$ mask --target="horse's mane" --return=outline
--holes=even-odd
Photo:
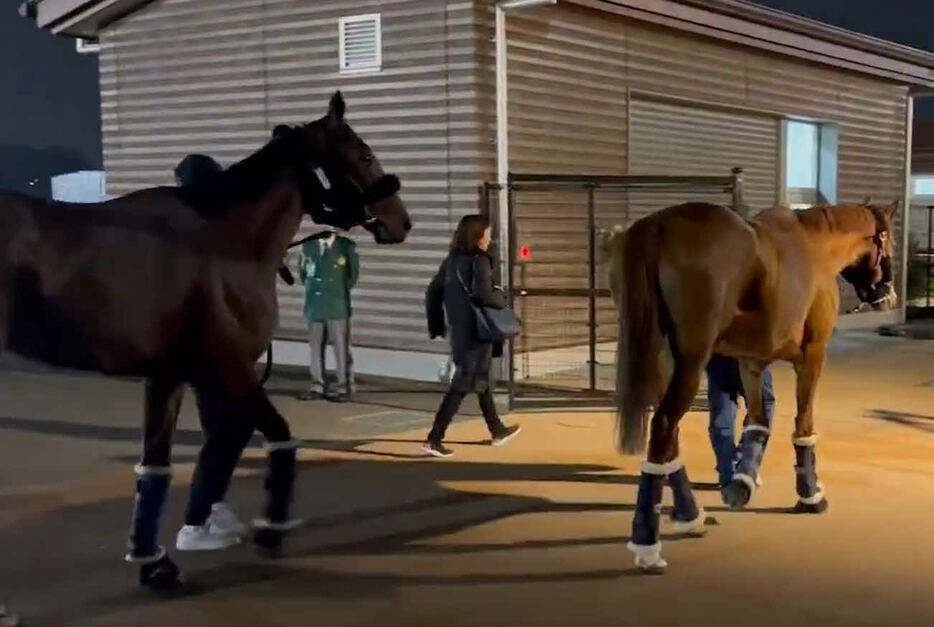
[[[838,232],[842,233],[867,231],[867,227],[874,228],[875,218],[872,212],[864,205],[818,205],[808,209],[795,212],[796,217],[802,225],[810,231],[819,232]]]

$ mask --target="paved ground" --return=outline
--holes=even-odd
[[[709,534],[702,540],[663,536],[670,570],[663,578],[636,575],[626,548],[638,460],[613,453],[610,415],[601,413],[520,415],[524,433],[503,450],[486,446],[482,420],[470,419],[455,424],[450,435],[458,455],[448,460],[425,460],[417,450],[437,396],[426,392],[361,393],[359,405],[299,404],[286,394],[295,383],[275,381],[275,401],[308,444],[303,450],[297,509],[308,522],[292,537],[287,559],[261,562],[246,545],[224,553],[180,556],[193,582],[186,595],[161,600],[134,587],[132,569],[120,561],[131,505],[141,389],[138,383],[27,372],[0,372],[0,596],[37,626],[423,625],[925,625],[934,622],[934,359],[934,343],[856,334],[839,338],[818,399],[819,467],[832,507],[822,517],[789,514],[794,499],[791,445],[793,382],[787,367],[775,372],[778,401],[777,432],[764,466],[765,485],[746,512],[724,511],[712,486],[700,484],[698,494],[710,516]],[[189,399],[183,418],[175,486],[162,537],[168,543],[179,525],[199,435]],[[703,415],[689,415],[682,433],[682,449],[695,482],[710,482],[714,477]],[[230,498],[244,516],[257,512],[260,501],[260,449],[250,449]]]

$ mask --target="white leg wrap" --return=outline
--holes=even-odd
[[[660,464],[647,461],[643,461],[641,468],[642,472],[647,474],[659,476],[667,476],[669,473],[667,469],[668,465],[664,463]]]
[[[172,475],[172,466],[146,466],[138,463],[134,468],[134,472],[139,476],[156,475],[160,475],[164,476],[168,475]]]
[[[127,562],[141,564],[147,564],[157,562],[167,555],[164,547],[160,546],[156,554],[152,556],[142,557],[136,557],[129,553],[125,555],[125,561]]]
[[[755,492],[756,488],[755,478],[743,473],[734,473],[733,478],[734,481],[738,480],[744,483],[748,488],[751,494]]]
[[[693,521],[672,521],[672,525],[675,531],[679,533],[683,533],[695,535],[703,535],[705,531],[706,514],[702,506],[699,510],[698,515]]]
[[[628,549],[635,554],[635,563],[637,567],[644,569],[659,569],[667,567],[667,563],[661,556],[661,541],[651,545],[637,545],[630,541],[627,545]]]
[[[770,434],[770,430],[767,426],[755,424],[751,424],[744,427],[743,432],[744,433],[748,431],[760,431],[766,434]]]
[[[268,529],[278,531],[288,531],[296,528],[302,524],[302,519],[294,519],[279,523],[274,523],[265,518],[258,518],[253,520],[253,526],[257,529]]]
[[[813,505],[819,503],[824,499],[824,495],[822,485],[818,485],[818,491],[813,495],[809,497],[799,497],[799,502],[803,504],[809,505]]]
[[[648,460],[642,462],[641,470],[645,473],[657,476],[666,476],[681,469],[684,465],[680,458],[676,458],[668,463],[657,463],[646,461]]]
[[[793,444],[799,446],[815,446],[817,442],[818,438],[818,434],[813,434],[809,436],[799,437],[793,437]]]
[[[683,468],[684,464],[680,458],[676,458],[666,464],[667,468],[667,474],[671,474]]]
[[[269,452],[299,448],[300,444],[299,440],[294,439],[280,442],[268,442],[264,443],[264,449]]]

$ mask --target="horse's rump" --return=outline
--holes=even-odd
[[[627,231],[616,261],[622,281],[617,287],[620,319],[617,374],[618,414],[618,448],[627,453],[640,453],[645,445],[648,407],[659,403],[667,385],[668,374],[663,362],[669,347],[676,363],[687,354],[695,361],[707,360],[718,334],[738,311],[740,301],[750,289],[750,278],[755,268],[756,240],[751,228],[732,211],[719,206],[692,202],[663,210],[638,221]]]

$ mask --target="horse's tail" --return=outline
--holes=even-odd
[[[617,446],[622,453],[637,454],[645,450],[649,405],[656,401],[658,364],[663,341],[660,319],[664,309],[659,286],[659,255],[660,239],[657,219],[638,221],[627,233],[616,262],[620,264],[618,278],[622,284],[615,287],[620,293],[617,365],[617,417],[616,424]]]

